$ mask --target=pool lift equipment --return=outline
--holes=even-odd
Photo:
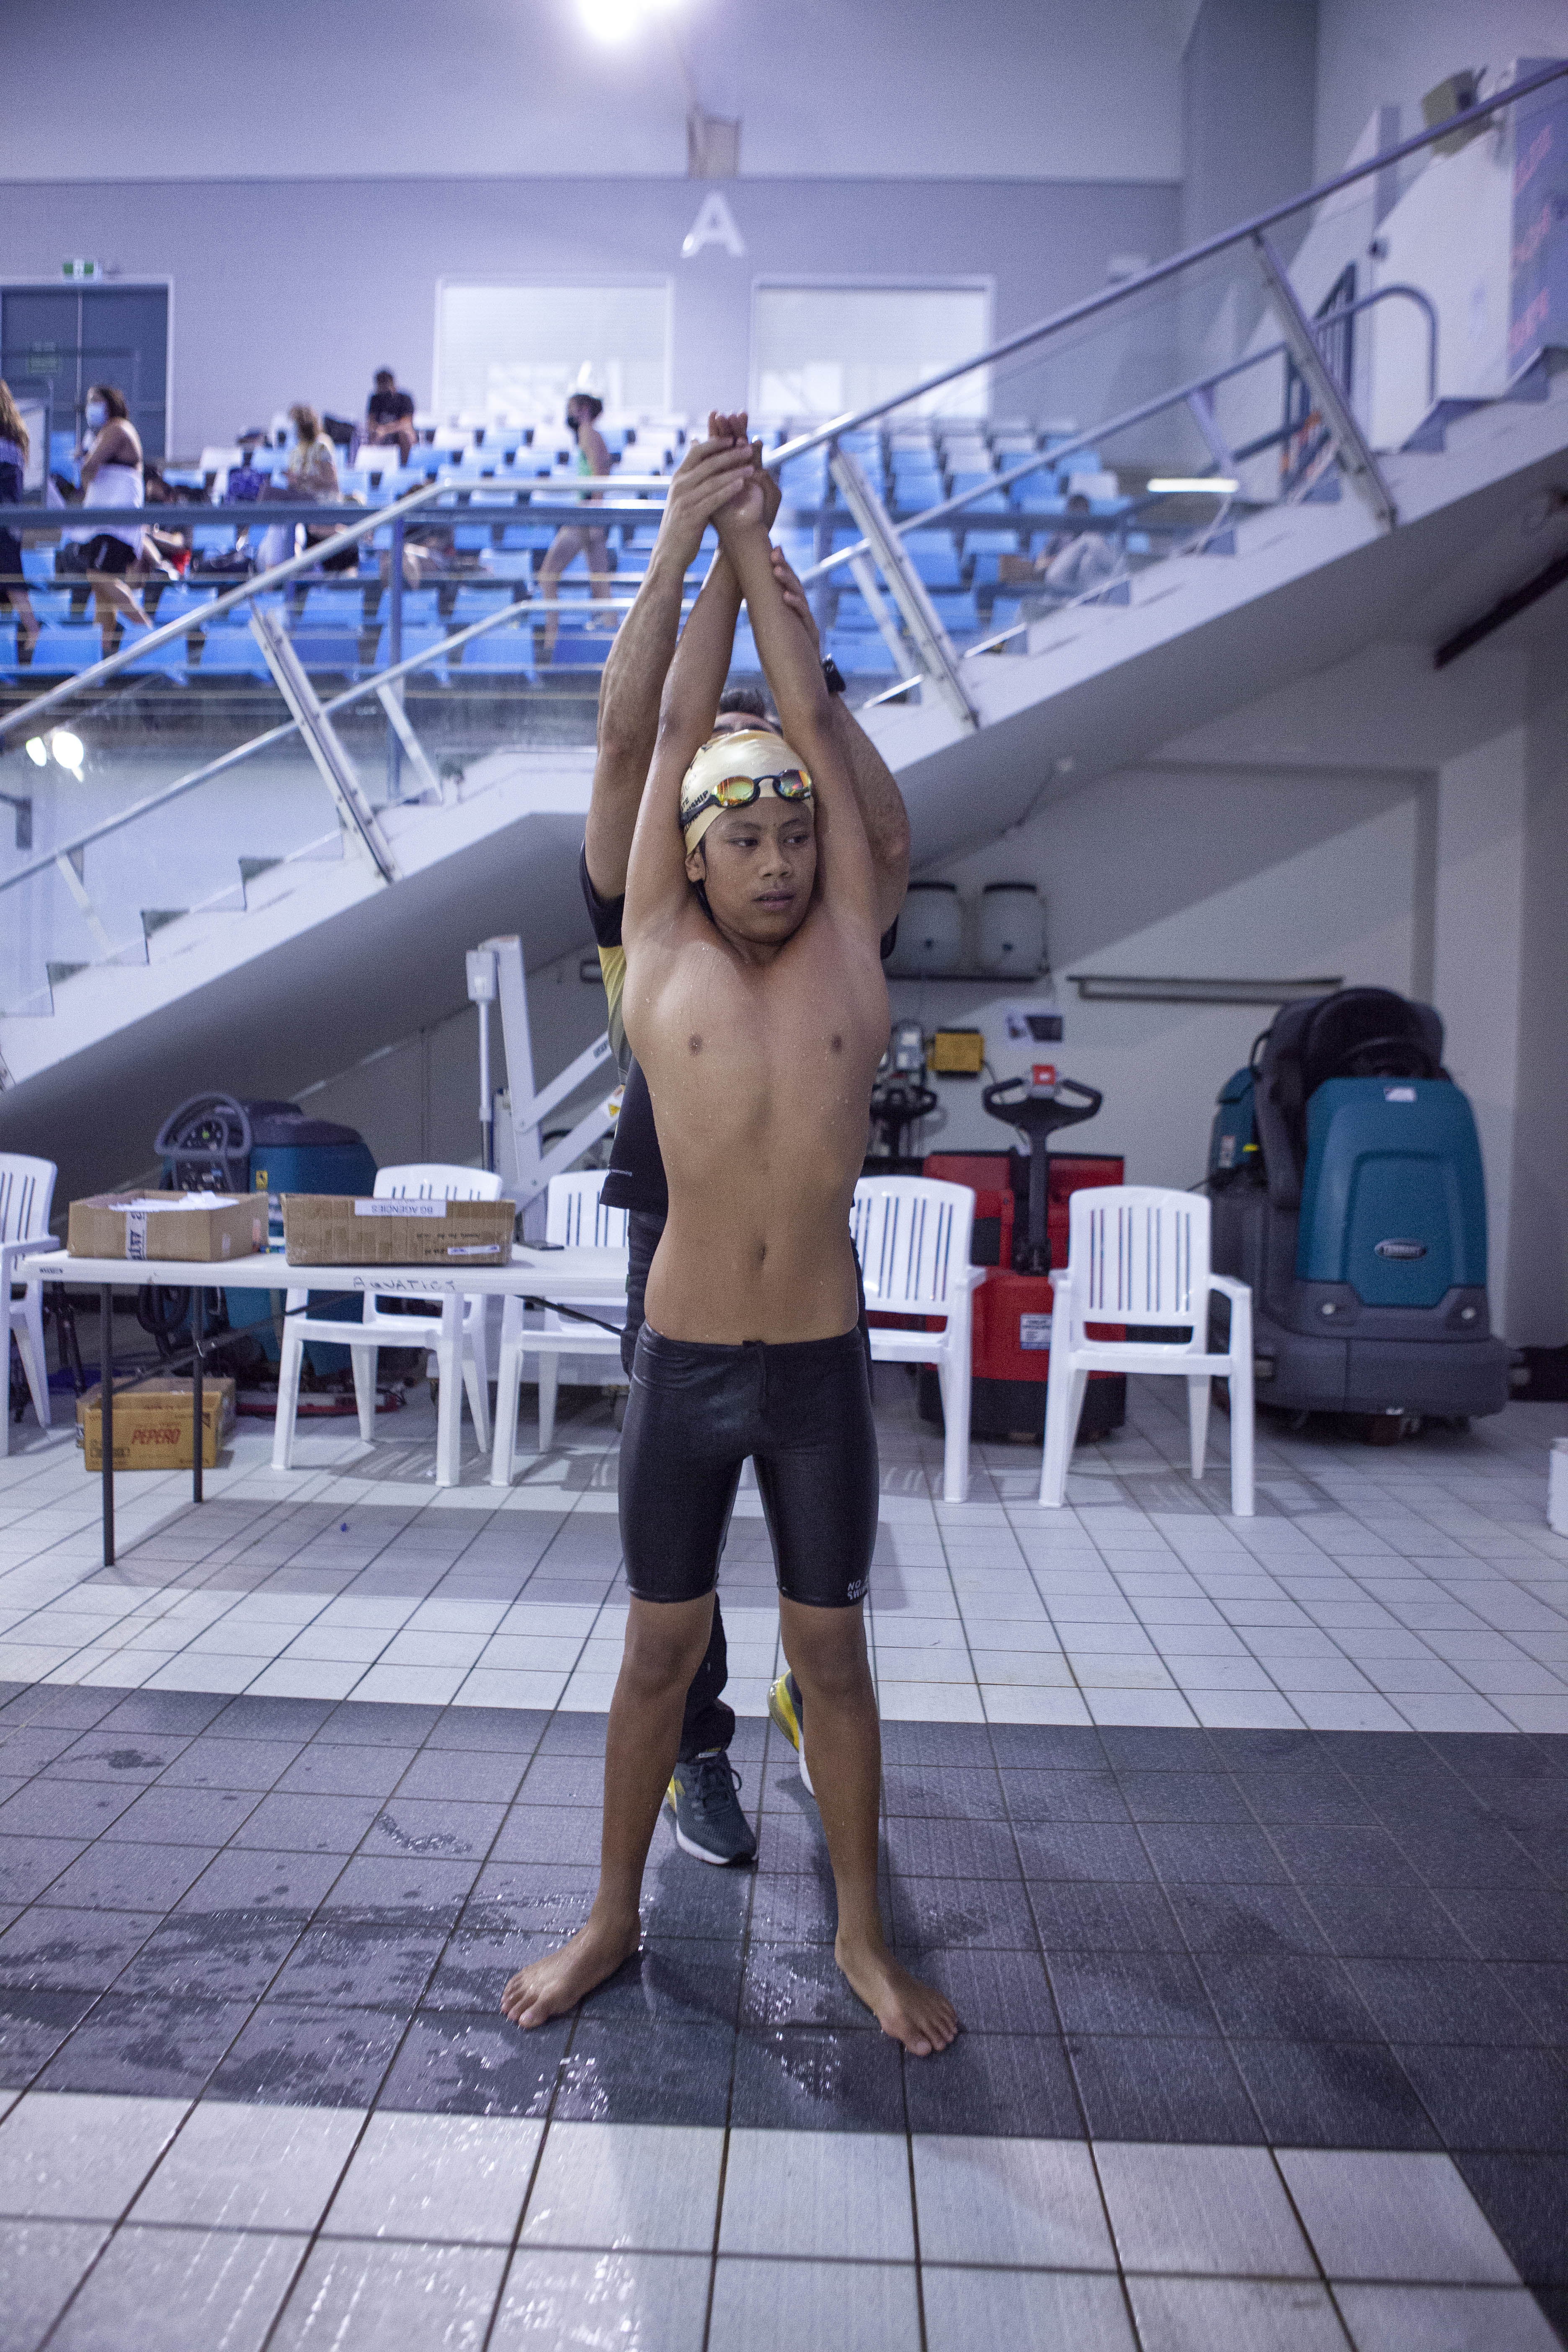
[[[468,996],[478,1007],[479,1030],[479,1110],[486,1167],[502,1174],[504,1192],[524,1213],[544,1193],[552,1177],[571,1169],[585,1150],[614,1126],[622,1097],[619,1084],[591,1106],[568,1131],[546,1147],[545,1120],[599,1071],[616,1076],[610,1037],[605,1031],[542,1089],[535,1087],[525,971],[521,938],[513,935],[489,939],[467,954]],[[509,1083],[503,1091],[491,1088],[489,1016],[491,1005],[499,1005]]]

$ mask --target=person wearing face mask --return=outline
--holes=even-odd
[[[85,411],[88,437],[84,440],[80,476],[83,508],[140,509],[144,503],[142,448],[122,393],[111,385],[89,386]],[[153,626],[131,586],[128,576],[143,553],[142,526],[118,521],[71,535],[85,541],[84,566],[92,590],[105,656],[114,651],[121,615],[144,630]]]
[[[560,577],[580,551],[587,554],[592,595],[595,599],[608,599],[613,584],[605,530],[566,525],[557,531],[540,571],[541,597],[552,601],[558,596]],[[567,403],[566,422],[577,443],[575,469],[580,476],[605,477],[611,471],[610,454],[595,423],[604,404],[591,393],[576,393]],[[545,618],[542,661],[552,662],[559,625],[559,613],[550,612]],[[595,624],[613,629],[613,616],[605,614]]]

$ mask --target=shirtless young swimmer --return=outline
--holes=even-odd
[[[723,553],[745,602],[784,733],[710,737],[727,644],[706,702],[690,695],[686,634],[667,683],[654,761],[633,840],[624,920],[626,1032],[650,1086],[668,1182],[669,1218],[650,1270],[620,1454],[620,1517],[631,1599],[624,1656],[609,1717],[600,1884],[587,1923],[563,1948],[511,1978],[500,2006],[525,2031],[573,2006],[637,1952],[642,1871],[679,1744],[685,1693],[709,1638],[719,1549],[744,1459],[752,1457],[774,1548],[784,1647],[804,1696],[811,1763],[837,1892],[837,1963],[887,2033],[924,2057],[952,2042],[958,2021],[946,1998],[911,1975],[888,1950],[877,1897],[879,1735],[862,1613],[879,1510],[877,1454],[848,1214],[866,1146],[869,1088],[889,1033],[876,877],[816,652],[773,570],[759,472],[746,466],[738,492],[714,516]]]

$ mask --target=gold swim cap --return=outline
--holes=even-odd
[[[746,807],[763,795],[808,803],[813,798],[810,774],[797,754],[773,730],[758,729],[721,734],[710,739],[697,753],[683,780],[680,795],[680,819],[687,853],[695,849],[714,820],[728,808]]]

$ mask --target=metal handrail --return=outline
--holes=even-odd
[[[925,396],[945,384],[1012,355],[1066,328],[1129,299],[1187,268],[1248,240],[1306,208],[1394,165],[1468,124],[1478,126],[1568,74],[1566,58],[1348,169],[1302,194],[1163,260],[1138,274],[1070,305],[959,364],[932,373],[895,396],[837,416],[820,427],[764,453],[763,464],[772,468]]]
[[[290,719],[232,749],[197,770],[104,819],[93,826],[0,877],[0,895],[168,804],[263,750],[279,744],[300,731],[299,720]],[[552,613],[630,611],[633,599],[575,599],[516,601],[346,688],[321,706],[329,715],[397,684],[426,665],[441,660],[468,643],[512,621],[529,620]],[[694,599],[682,599],[681,612],[689,611]]]
[[[438,492],[433,483],[381,509],[354,510],[357,520],[351,526],[264,572],[247,579],[192,614],[182,615],[138,638],[77,676],[0,716],[0,738],[24,724],[33,724],[42,711],[76,698],[156,649],[209,624],[213,616],[297,576],[385,524],[429,504]],[[145,525],[147,509],[125,509]],[[97,516],[112,510],[93,509],[85,510]]]

